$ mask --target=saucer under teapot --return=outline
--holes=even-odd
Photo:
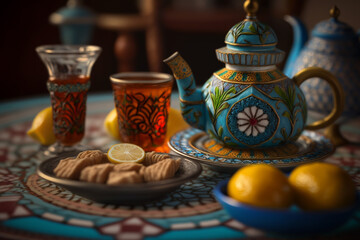
[[[292,169],[299,165],[321,160],[333,154],[336,148],[330,139],[321,134],[314,131],[307,131],[306,129],[296,141],[281,146],[261,149],[257,148],[245,148],[241,149],[228,147],[213,139],[206,133],[198,129],[193,128],[189,128],[179,132],[172,136],[169,141],[169,146],[172,151],[187,158],[192,159],[208,166],[215,171],[226,172],[233,172],[246,165],[262,163],[269,164],[282,170],[287,171]]]

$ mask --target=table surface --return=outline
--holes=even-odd
[[[40,97],[0,103],[0,238],[35,239],[48,239],[56,237],[56,239],[80,238],[93,239],[234,239],[255,237],[270,239],[275,237],[256,229],[248,227],[243,224],[232,219],[221,207],[212,194],[213,188],[220,180],[230,178],[229,174],[215,172],[205,167],[200,177],[183,185],[177,190],[169,194],[165,198],[158,201],[142,205],[129,206],[102,204],[93,202],[76,195],[41,178],[35,173],[39,161],[36,156],[40,149],[39,145],[26,135],[26,131],[30,128],[32,120],[38,111],[50,105],[50,100],[48,96]],[[87,105],[86,133],[82,143],[99,148],[114,142],[106,133],[103,127],[103,122],[106,115],[113,107],[113,99],[111,93],[89,95]],[[360,190],[360,146],[353,144],[338,148],[334,155],[324,161],[339,165],[349,172]],[[315,239],[354,239],[360,236],[360,210],[345,225],[327,234],[313,237]],[[347,137],[360,143],[360,121],[355,121],[343,127]],[[179,108],[175,93],[172,100],[172,107]]]

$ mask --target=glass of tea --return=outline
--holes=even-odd
[[[65,151],[80,149],[79,143],[84,136],[85,128],[86,102],[88,90],[90,86],[90,73],[93,65],[101,51],[101,47],[88,45],[45,45],[35,48],[38,54],[46,66],[49,74],[49,78],[47,82],[47,88],[50,93],[53,119],[53,129],[57,142],[48,148],[46,155],[56,155]]]
[[[161,148],[165,142],[166,134],[166,125],[169,113],[170,105],[170,101],[173,83],[173,78],[170,74],[149,72],[125,72],[116,74],[110,76],[110,80],[112,85],[115,104],[118,117],[120,141],[126,143],[132,143],[142,147],[146,151],[152,151]]]

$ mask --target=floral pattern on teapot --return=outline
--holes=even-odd
[[[276,79],[271,71],[258,74],[254,72],[235,72],[229,75],[232,79],[221,77],[223,78],[219,78],[217,73],[224,72],[224,68],[213,75],[204,86],[202,91],[207,109],[207,114],[209,121],[207,121],[206,130],[212,137],[224,143],[229,146],[240,147],[263,147],[274,146],[296,140],[300,135],[305,125],[306,117],[306,105],[303,94],[295,84],[278,70],[275,70],[280,77]],[[251,84],[242,84],[236,81],[230,82],[234,79],[239,78],[244,79],[238,75],[247,75],[247,77],[256,81],[243,81]]]

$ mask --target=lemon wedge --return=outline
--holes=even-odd
[[[167,137],[169,138],[174,135],[178,131],[186,129],[190,127],[189,124],[186,123],[180,111],[176,109],[172,108],[170,108],[168,120],[167,125]]]
[[[108,134],[115,139],[120,140],[119,132],[118,128],[119,128],[118,124],[117,113],[115,108],[109,112],[105,119],[104,124],[105,129]]]
[[[52,108],[51,107],[47,107],[38,113],[35,117],[32,123],[32,127],[29,129],[27,133],[30,137],[39,142],[43,145],[50,145],[54,143],[55,143],[56,139],[53,130]]]
[[[145,156],[145,151],[140,147],[136,145],[128,143],[119,143],[121,144],[116,144],[110,147],[110,148],[107,153],[108,160],[113,163],[117,164],[122,163],[140,163],[144,160]]]
[[[167,135],[166,133],[167,138],[169,138],[177,132],[186,128],[190,127],[185,121],[182,116],[180,111],[176,109],[172,108],[170,108],[169,115],[167,123]],[[117,115],[116,109],[115,108],[109,112],[105,119],[104,124],[105,129],[108,134],[115,139],[120,140],[119,132],[118,128],[119,128],[118,124]]]

